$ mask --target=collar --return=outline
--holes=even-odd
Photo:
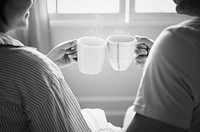
[[[5,45],[18,46],[24,46],[21,42],[15,39],[4,33],[0,33],[0,45]]]

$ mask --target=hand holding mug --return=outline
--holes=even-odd
[[[136,34],[135,38],[137,42],[135,46],[135,60],[134,62],[138,65],[143,67],[149,54],[150,50],[153,45],[154,41],[146,37],[137,36]]]
[[[77,53],[76,46],[77,40],[71,40],[69,41],[65,41],[59,44],[50,51],[47,55],[47,57],[49,57],[57,66],[61,68],[69,65],[74,62],[77,62]]]

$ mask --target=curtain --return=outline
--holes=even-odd
[[[49,19],[47,8],[47,0],[39,0],[35,2],[30,12],[29,23],[29,24],[28,28],[24,29],[20,29],[15,31],[10,32],[10,35],[15,38],[21,41],[24,45],[34,47],[38,49],[38,51],[43,52],[41,53],[47,54],[50,50],[52,48],[51,39],[51,35]]]

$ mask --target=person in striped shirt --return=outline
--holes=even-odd
[[[71,64],[76,58],[75,48],[76,41],[71,41],[64,43],[62,43],[53,49],[47,56],[30,47],[25,46],[17,40],[12,38],[5,33],[15,29],[27,27],[28,23],[29,11],[35,0],[0,0],[0,132],[89,132],[91,131],[84,119],[81,113],[81,109],[75,97],[64,79],[63,75],[58,67],[58,66],[62,67],[67,64]],[[114,131],[109,128],[105,128],[98,131]],[[67,53],[58,53],[59,49],[64,49]],[[58,56],[60,61],[56,61],[56,65],[53,61],[58,60]]]

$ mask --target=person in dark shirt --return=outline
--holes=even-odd
[[[174,0],[177,6],[176,7],[177,13],[182,14],[186,14],[195,17],[190,20],[181,23],[167,28],[159,35],[155,42],[145,37],[136,37],[138,43],[136,47],[136,52],[138,55],[135,62],[140,65],[144,65],[144,70],[136,98],[133,107],[133,111],[136,113],[126,132],[200,132],[200,59],[200,0]]]

